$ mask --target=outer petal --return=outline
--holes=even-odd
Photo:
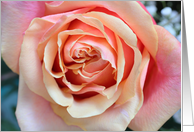
[[[143,4],[139,1],[137,1],[144,10],[151,16],[153,23],[154,24],[156,25],[156,23],[154,19],[151,15]]]
[[[14,72],[19,73],[19,61],[20,49],[23,39],[23,34],[30,24],[31,20],[36,17],[42,17],[44,14],[45,8],[45,4],[44,2],[30,1],[32,2],[26,1],[3,1],[1,4],[2,10],[1,8],[2,14],[1,18],[2,26],[1,24],[2,32],[2,56],[7,65],[11,68]]]
[[[153,131],[158,130],[174,113],[180,109],[181,105],[181,49],[180,44],[177,39],[168,32],[168,31],[163,28],[159,26],[155,26],[155,28],[158,34],[159,39],[159,43],[158,50],[156,57],[156,65],[151,69],[154,69],[150,72],[149,72],[145,83],[144,92],[144,102],[142,107],[138,113],[129,125],[130,128],[134,130],[142,130],[147,131],[145,130]]]
[[[55,114],[50,106],[49,102],[47,101],[43,98],[34,93],[28,88],[23,79],[22,75],[20,75],[19,94],[18,103],[16,111],[16,114],[19,125],[22,131],[64,131],[64,130],[68,131],[75,130],[73,131],[83,130],[76,126],[69,126],[66,124],[65,124],[63,120]]]
[[[142,91],[140,87],[139,86],[136,90],[136,94],[135,96],[131,98],[131,100],[124,104],[119,106],[114,105],[101,114],[99,115],[86,118],[73,118],[67,111],[65,107],[62,107],[56,104],[52,104],[51,102],[51,106],[55,113],[61,117],[68,125],[76,125],[80,127],[84,130],[95,131],[99,130],[102,131],[124,131],[131,120],[132,118],[133,120],[134,116],[142,105]],[[117,90],[121,90],[122,86]]]

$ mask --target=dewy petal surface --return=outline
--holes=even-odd
[[[163,28],[159,26],[155,26],[155,28],[158,34],[159,41],[158,46],[159,46],[158,51],[156,57],[156,65],[151,69],[154,69],[150,72],[148,72],[148,77],[145,84],[144,89],[144,102],[142,107],[129,125],[129,126],[132,130],[155,131],[159,129],[173,114],[181,108],[181,48],[180,44],[176,38],[166,30]]]
[[[22,41],[23,41],[23,36],[30,23],[33,18],[38,17],[42,17],[44,14],[45,9],[45,5],[44,2],[36,1],[30,1],[32,2],[26,1],[2,1],[1,4],[1,28],[2,32],[1,41],[1,50],[2,56],[4,60],[11,70],[12,70],[17,73],[19,73],[19,59]],[[21,21],[21,20],[25,20],[26,21]]]

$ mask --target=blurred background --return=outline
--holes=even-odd
[[[19,131],[20,129],[17,122],[15,115],[16,106],[17,102],[18,92],[19,76],[11,71],[6,65],[2,58],[1,59],[1,131]],[[166,29],[172,34],[181,42],[181,1],[141,1],[146,7],[147,9],[154,18],[156,20],[157,24],[162,26]],[[161,131],[181,131],[181,110],[178,111],[158,130]],[[131,131],[128,127],[125,131]]]

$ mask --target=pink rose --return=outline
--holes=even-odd
[[[4,1],[2,4],[2,56],[6,63],[12,70],[20,75],[19,94],[17,109],[16,114],[21,130],[110,130],[114,131],[123,130],[128,126],[133,130],[158,130],[181,106],[181,47],[179,42],[170,33],[160,26],[155,25],[154,19],[148,14],[146,8],[139,2],[123,1],[54,1],[54,2]]]

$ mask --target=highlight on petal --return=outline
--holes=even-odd
[[[36,17],[40,17],[44,16],[45,7],[45,3],[40,1],[30,1],[32,2],[26,1],[5,1],[1,2],[1,12],[2,10],[1,17],[1,21],[2,37],[1,42],[2,46],[1,50],[2,56],[4,60],[11,70],[17,73],[19,73],[19,59],[22,41],[23,41],[23,34],[24,36],[26,30],[29,26],[32,19]],[[21,20],[25,20],[26,21],[21,21]]]
[[[166,30],[163,28],[159,26],[155,26],[155,28],[157,32],[159,40],[158,41],[158,52],[157,52],[155,65],[152,67],[151,71],[147,73],[148,75],[146,79],[146,82],[144,86],[144,102],[142,107],[134,118],[129,125],[129,127],[133,130],[141,130],[145,131],[147,130],[151,131],[155,131],[159,129],[174,113],[180,109],[181,105],[181,49],[180,44],[177,39]]]

